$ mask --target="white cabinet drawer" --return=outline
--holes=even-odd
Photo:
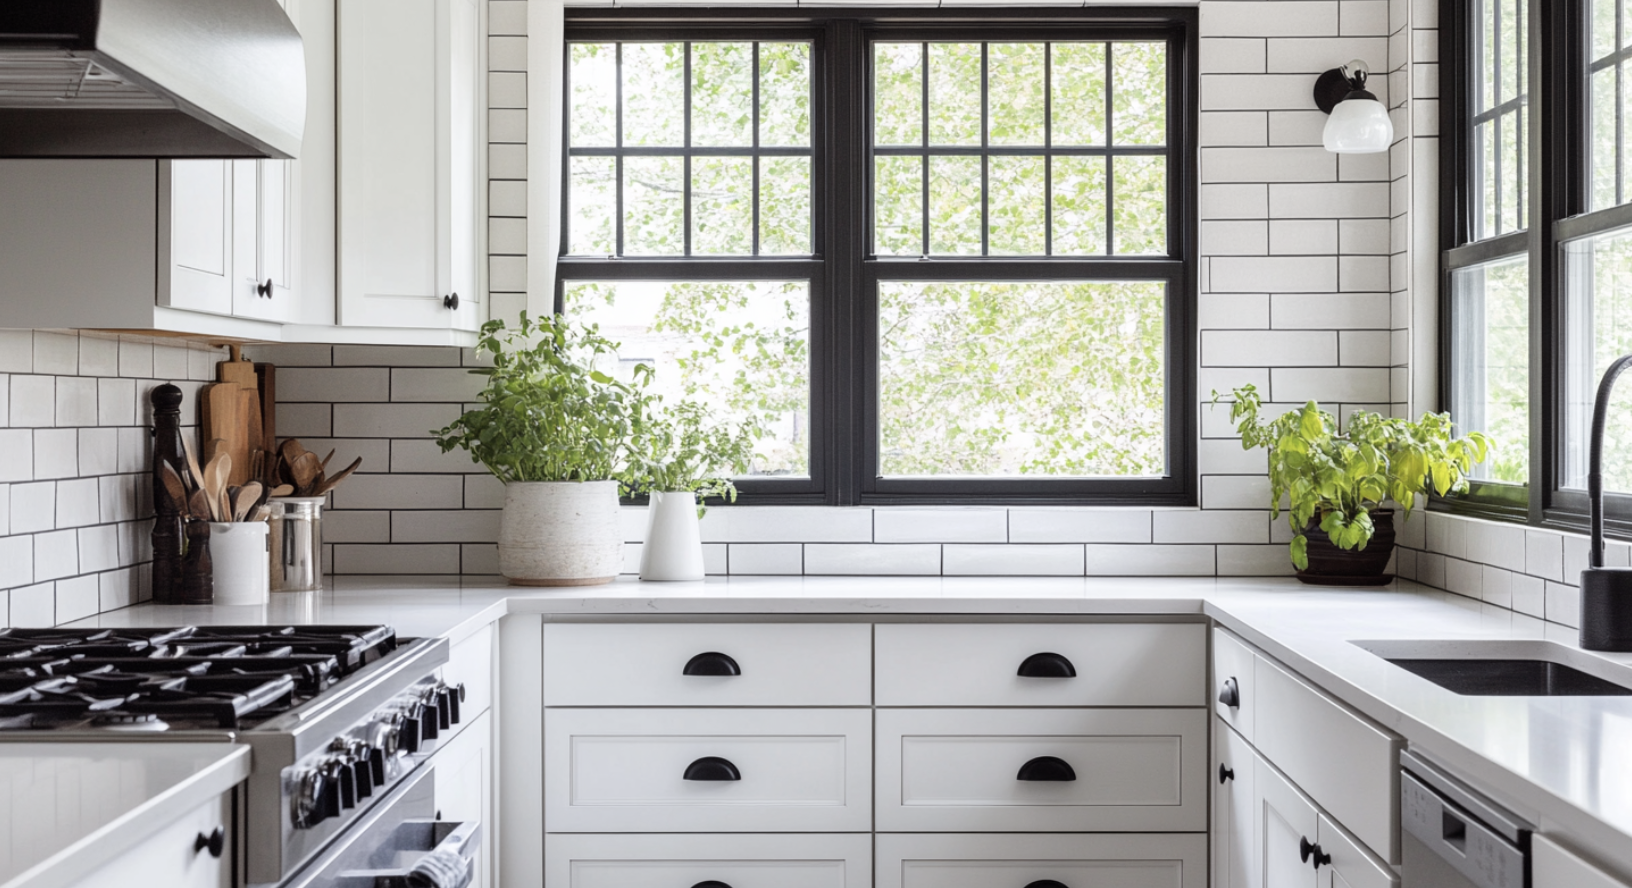
[[[1254,739],[1261,754],[1364,844],[1391,863],[1399,863],[1398,776],[1399,739],[1262,657],[1255,659],[1255,688]]]
[[[779,623],[663,623],[581,624],[550,623],[544,630],[544,702],[548,706],[870,706],[871,627],[864,624]]]
[[[628,835],[549,835],[545,840],[546,888],[682,888],[717,881],[735,888],[867,888],[872,884],[870,835]]]
[[[876,629],[876,685],[878,706],[1200,706],[1204,702],[1206,629],[1202,624],[1074,623],[1034,624],[880,624]],[[1020,675],[1021,671],[1043,673],[1033,678]],[[1047,675],[1074,671],[1074,677]]]
[[[1211,702],[1218,716],[1248,740],[1252,740],[1255,705],[1254,673],[1256,656],[1253,651],[1235,636],[1223,630],[1215,629],[1213,635],[1213,679],[1210,691]]]
[[[820,709],[803,710],[663,709],[631,710],[564,709],[546,711],[545,724],[545,827],[547,832],[793,832],[866,831],[870,829],[871,713],[866,710]]]
[[[449,661],[443,668],[443,679],[449,686],[464,685],[465,693],[460,709],[461,725],[467,725],[491,707],[494,681],[493,626],[488,626],[451,646],[449,653]]]
[[[877,820],[880,831],[1198,831],[1207,829],[1207,713],[1203,710],[923,710],[878,710]]]
[[[1628,888],[1632,884],[1614,877],[1554,842],[1546,836],[1538,834],[1532,837],[1532,883],[1535,888]]]
[[[74,888],[129,888],[146,885],[161,886],[165,888],[229,888],[233,885],[232,864],[235,854],[232,839],[231,792],[213,799],[174,821],[130,850],[76,883]],[[217,829],[222,831],[225,843],[219,858],[196,847],[198,837],[210,837]]]
[[[1318,888],[1398,888],[1400,879],[1393,869],[1369,851],[1327,816],[1323,814],[1319,816],[1318,841],[1322,854],[1330,858],[1329,864],[1321,869],[1318,878]]]
[[[1007,836],[949,835],[882,835],[877,838],[877,888],[1019,888],[1049,879],[1071,888],[1205,888],[1207,881],[1205,835],[1033,835]]]

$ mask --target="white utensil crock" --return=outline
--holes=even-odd
[[[269,596],[269,525],[264,522],[243,522],[210,523],[209,551],[213,567],[214,605],[259,605],[267,603]]]
[[[538,586],[572,586],[604,584],[614,579],[621,570],[623,545],[619,512],[618,483],[614,481],[588,482],[519,482],[507,484],[498,545],[501,572],[513,585]]]
[[[705,570],[701,546],[700,528],[695,495],[688,491],[654,492],[650,495],[647,527],[640,563],[640,578],[644,581],[699,581],[704,579]]]

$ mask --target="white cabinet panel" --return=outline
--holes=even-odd
[[[551,835],[545,839],[546,888],[681,888],[720,881],[734,888],[867,888],[872,884],[870,835],[645,835],[623,836],[595,835]]]
[[[545,705],[553,706],[867,706],[871,701],[871,627],[864,624],[782,623],[610,623],[584,624],[552,623],[545,626]],[[689,667],[694,674],[737,670],[736,675],[686,674]]]
[[[865,710],[821,709],[799,710],[685,709],[660,710],[550,709],[545,716],[545,767],[548,775],[545,788],[545,828],[551,832],[657,832],[698,831],[779,832],[860,831],[870,830],[871,714]]]
[[[877,822],[881,831],[1087,831],[1206,830],[1207,800],[1204,772],[1208,764],[1205,710],[912,710],[878,710]],[[1036,779],[1063,775],[1054,759],[1069,767],[1071,779]]]
[[[485,713],[466,725],[458,735],[438,749],[435,756],[435,805],[439,820],[454,822],[480,822],[482,829],[482,846],[476,857],[471,888],[489,888],[493,842],[497,832],[493,816],[492,723],[491,716]]]
[[[1243,738],[1221,721],[1214,724],[1215,763],[1208,775],[1217,782],[1213,785],[1212,862],[1215,888],[1259,888],[1259,870],[1255,836],[1254,796],[1256,755]]]
[[[449,661],[442,669],[443,679],[450,686],[464,685],[464,697],[461,703],[461,717],[467,724],[492,706],[495,675],[493,641],[494,627],[488,626],[453,645],[449,652]]]
[[[1330,858],[1318,871],[1318,888],[1398,888],[1400,879],[1392,868],[1362,845],[1323,813],[1319,818],[1317,843],[1325,859]]]
[[[1204,835],[1125,834],[1121,835],[946,835],[880,835],[877,840],[877,888],[1017,888],[1048,879],[1072,888],[1205,888],[1208,879]]]
[[[1532,836],[1532,888],[1632,888],[1632,883],[1614,877],[1543,835],[1537,834]]]
[[[234,856],[231,793],[226,793],[177,819],[137,846],[76,883],[76,888],[130,888],[134,885],[163,886],[167,888],[230,888],[233,884],[232,872]],[[225,844],[219,857],[212,856],[208,850],[196,848],[197,838],[211,836],[215,830],[222,830]]]
[[[1314,805],[1280,774],[1260,760],[1255,768],[1256,830],[1263,888],[1317,888],[1317,871],[1310,858],[1318,838],[1318,814]]]
[[[1206,669],[1206,627],[1201,624],[1078,623],[1074,624],[884,624],[876,627],[876,687],[879,706],[1202,706]],[[1075,673],[1075,677],[1022,677],[1020,667],[1036,654],[1053,662],[1032,661],[1040,672],[1060,668],[1062,657]]]
[[[223,314],[232,312],[235,260],[235,223],[239,221],[234,213],[235,173],[239,162],[224,160],[179,160],[160,164],[159,188],[161,197],[159,250],[161,258],[159,304],[175,308]]]

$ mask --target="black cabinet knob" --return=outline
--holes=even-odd
[[[1322,865],[1329,866],[1332,861],[1330,854],[1323,851],[1317,843],[1314,847],[1314,851],[1312,858],[1313,867],[1317,872]]]
[[[1230,780],[1234,780],[1235,772],[1224,764],[1220,763],[1218,770],[1219,783],[1222,784]]]
[[[1078,676],[1074,666],[1069,659],[1057,653],[1049,652],[1040,652],[1029,656],[1020,664],[1017,673],[1020,677],[1043,678],[1073,678]]]
[[[741,670],[737,662],[727,654],[712,651],[697,654],[690,659],[683,668],[683,675],[690,676],[741,676]]]
[[[1071,765],[1060,758],[1049,756],[1043,756],[1029,760],[1020,767],[1016,780],[1042,782],[1068,782],[1075,781],[1077,777]]]
[[[259,297],[271,299],[273,292],[273,280],[269,278],[263,283],[258,283],[255,287],[256,292]]]
[[[457,310],[460,304],[460,300],[459,296],[456,292],[444,297],[443,303],[444,307],[450,310]]]
[[[197,834],[194,846],[194,852],[207,851],[212,858],[218,859],[222,856],[224,849],[225,836],[224,831],[221,827],[217,827],[207,836],[202,833]]]
[[[687,766],[683,774],[683,779],[690,781],[738,781],[742,779],[740,771],[732,762],[720,757],[708,756],[696,760]]]
[[[1219,702],[1230,708],[1240,708],[1240,693],[1236,678],[1232,676],[1225,680],[1218,698]]]
[[[1059,881],[1046,879],[1032,882],[1025,886],[1025,888],[1069,888]]]
[[[1300,837],[1299,851],[1301,861],[1305,863],[1313,862],[1313,866],[1317,871],[1321,865],[1328,865],[1332,862],[1330,855],[1323,852],[1317,843],[1312,843],[1305,837]]]

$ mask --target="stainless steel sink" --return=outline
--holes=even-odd
[[[1553,642],[1534,640],[1500,640],[1392,641],[1357,641],[1353,643],[1399,667],[1458,694],[1472,696],[1632,696],[1632,667]]]

